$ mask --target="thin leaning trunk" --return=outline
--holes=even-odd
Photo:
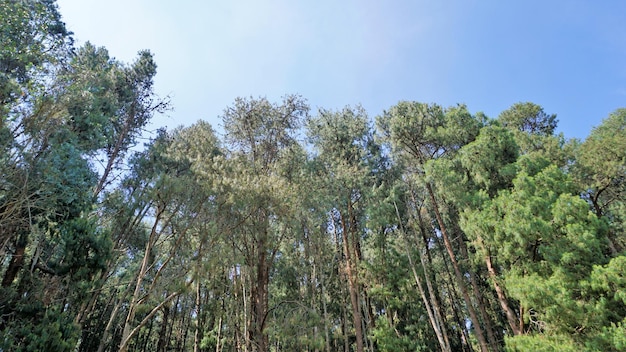
[[[448,334],[445,323],[442,316],[441,312],[441,308],[439,304],[439,300],[433,288],[427,268],[427,266],[423,256],[420,256],[420,259],[423,270],[428,291],[433,305],[433,309],[435,316],[436,321],[441,328],[441,333],[444,341],[444,345],[441,350],[447,351],[451,351],[451,347]]]
[[[98,346],[97,352],[103,352],[109,342],[112,334],[110,334],[120,309],[132,288],[132,284],[135,280],[130,280],[126,288],[122,294],[119,298],[112,311],[110,315],[104,330]]]
[[[415,281],[417,285],[425,307],[430,321],[439,343],[442,351],[448,352],[450,349],[443,337],[441,326],[438,321],[433,312],[433,308],[431,308],[430,301],[427,297],[420,278],[416,270],[411,256],[407,247],[406,251]]]
[[[436,218],[445,246],[450,258],[454,270],[457,283],[461,291],[472,321],[481,350],[481,351],[485,352],[489,351],[488,345],[483,333],[482,329],[469,295],[464,281],[463,276],[457,261],[447,232],[447,228],[444,223],[437,204],[432,187],[429,183],[426,183],[426,187],[435,213]]]
[[[123,148],[124,140],[130,132],[131,124],[134,119],[135,115],[134,104],[132,104],[131,111],[129,115],[125,121],[122,129],[119,134],[115,144],[112,150],[103,173],[94,191],[93,198],[97,199],[99,195],[106,186],[108,181],[109,176],[112,171]]]
[[[469,344],[470,339],[468,333],[469,333],[465,323],[466,321],[465,317],[461,318],[459,315],[460,308],[458,303],[460,300],[454,285],[455,277],[451,271],[447,261],[443,260],[444,273],[446,274],[446,278],[444,281],[445,289],[450,293],[446,295],[454,317],[454,320],[459,328],[460,336],[459,340],[465,348],[464,351],[471,351],[473,350]],[[438,244],[438,248],[442,257],[445,257],[445,252],[439,238],[435,238]],[[432,258],[429,257],[429,264],[432,265]]]
[[[476,280],[476,276],[470,269],[469,274],[470,282],[472,286],[477,302],[482,319],[485,325],[485,328],[487,332],[487,336],[493,350],[496,351],[498,350],[497,340],[495,337],[493,328],[485,307],[484,300],[481,293]],[[459,246],[461,250],[462,255],[469,260],[469,256],[465,242],[461,239],[459,242]]]
[[[248,315],[249,308],[247,304],[248,300],[248,294],[246,288],[247,283],[245,282],[248,274],[244,274],[242,269],[241,277],[243,309],[243,314],[242,318],[243,324],[243,333],[238,340],[238,344],[243,347],[244,352],[250,351],[250,341],[248,338],[248,327],[250,323],[249,313]],[[243,339],[243,343],[239,342]],[[237,349],[240,350],[240,348]]]
[[[153,225],[146,246],[143,259],[135,281],[135,287],[133,294],[129,303],[128,312],[125,322],[119,349],[120,352],[125,352],[128,348],[127,344],[132,336],[144,322],[134,329],[131,330],[131,325],[135,318],[137,305],[143,301],[139,299],[144,278],[149,268],[148,263],[150,256],[150,254],[159,236],[158,228],[166,207],[163,205],[157,208]],[[156,279],[161,271],[169,260],[169,257],[157,272],[151,286],[147,292],[149,293],[156,282]],[[160,307],[170,299],[168,295],[165,301],[162,302],[156,307]],[[165,227],[171,218],[161,225]]]
[[[407,244],[405,248],[406,252],[413,275],[428,315],[430,321],[439,343],[442,351],[447,352],[451,351],[447,335],[445,332],[445,326],[442,322],[438,309],[440,308],[435,303],[437,300],[432,291],[423,257],[423,255],[420,255],[420,259],[424,272],[425,279],[428,283],[430,297],[430,301],[426,294],[416,269],[411,255],[408,248],[409,241],[406,232],[402,223],[397,205],[394,200],[394,205],[398,221],[402,230],[403,230]],[[433,307],[431,308],[430,302],[433,302]]]
[[[451,351],[451,345],[449,339],[448,332],[446,328],[446,324],[443,318],[441,307],[439,303],[439,299],[435,291],[431,281],[431,277],[424,255],[420,255],[420,260],[424,273],[425,280],[427,287],[433,306],[436,321],[437,321],[441,328],[441,331],[444,342],[444,346],[443,350],[447,351]],[[425,246],[425,250],[427,254],[429,250],[427,246]],[[423,228],[420,229],[423,231]]]
[[[120,345],[120,352],[124,350],[123,348],[125,344],[130,337],[131,325],[135,317],[136,311],[136,307],[138,303],[144,276],[146,274],[148,267],[148,263],[153,244],[155,243],[158,232],[157,227],[163,213],[164,208],[160,208],[157,212],[151,232],[150,236],[146,244],[146,246],[140,269],[137,276],[135,287],[128,310],[128,314],[126,318],[122,335],[122,341]]]
[[[486,265],[500,304],[507,318],[507,321],[512,330],[515,335],[522,335],[522,330],[517,323],[517,317],[515,313],[508,303],[508,299],[503,289],[498,282],[498,276],[492,262],[490,253],[488,251],[485,256],[485,261]],[[483,243],[482,242],[479,237],[479,242]]]
[[[142,327],[154,317],[154,315],[173,299],[179,296],[181,292],[176,291],[165,298],[161,303],[151,310],[151,312],[132,330],[130,332],[126,338],[121,341],[120,345],[119,352],[127,352],[128,350],[130,339],[136,335]],[[187,286],[191,284],[192,283],[188,283]]]
[[[216,344],[216,352],[220,352],[222,347],[221,344],[222,323],[222,317],[220,316],[218,323],[217,339]]]

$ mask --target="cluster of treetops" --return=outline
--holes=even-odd
[[[217,134],[207,122],[150,134],[144,130],[153,115],[169,109],[169,102],[153,93],[156,64],[148,51],[142,51],[131,65],[114,60],[105,49],[90,44],[76,48],[53,0],[1,1],[0,7],[0,351],[503,351],[626,351],[626,108],[614,111],[582,141],[556,134],[557,118],[534,103],[518,103],[495,118],[469,112],[464,105],[447,107],[404,100],[373,119],[360,107],[311,112],[304,98],[292,94],[275,103],[263,98],[238,98],[221,115],[223,133]]]

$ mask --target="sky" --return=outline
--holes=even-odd
[[[626,108],[626,1],[611,0],[595,1],[561,0],[545,1],[455,0],[176,0],[57,0],[61,14],[78,45],[88,42],[107,48],[110,55],[123,62],[132,63],[141,49],[150,49],[158,65],[154,91],[161,97],[170,96],[174,110],[153,119],[152,128],[188,126],[201,119],[208,121],[220,132],[221,114],[238,97],[266,97],[277,104],[285,94],[299,94],[308,100],[314,115],[319,108],[336,110],[361,104],[372,119],[402,100],[436,103],[443,106],[466,104],[471,113],[483,112],[493,119],[516,102],[532,102],[542,106],[546,113],[557,115],[560,131],[568,138],[584,138],[612,112],[619,108]]]

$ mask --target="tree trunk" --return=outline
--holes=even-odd
[[[201,306],[201,286],[199,279],[196,284],[196,293],[195,302],[196,324],[194,336],[194,352],[200,352],[200,344],[203,337],[203,314]]]
[[[221,315],[218,321],[218,328],[216,340],[216,347],[215,352],[221,352],[222,345],[221,344],[222,323],[222,318]],[[200,351],[195,351],[198,352]]]
[[[481,316],[483,322],[484,322],[489,342],[493,350],[495,351],[499,350],[497,340],[495,337],[491,321],[488,314],[487,314],[482,294],[481,293],[476,280],[476,275],[474,275],[473,271],[469,270],[470,283],[471,283],[474,292]],[[459,247],[463,256],[469,261],[469,256],[466,245],[463,239],[460,237],[459,243]]]
[[[252,344],[252,350],[259,352],[267,352],[269,347],[268,344],[268,336],[264,333],[265,321],[268,310],[269,297],[268,293],[269,279],[269,266],[267,260],[267,228],[264,228],[258,240],[256,258],[256,277],[252,286],[251,295],[251,312],[252,314],[248,331],[250,340]]]
[[[344,308],[342,308],[343,317],[342,321],[342,325],[344,341],[344,352],[350,352],[350,347],[348,329],[348,323],[347,310]]]
[[[129,303],[129,309],[127,317],[125,321],[122,337],[122,342],[126,341],[129,337],[131,329],[131,325],[133,322],[136,312],[136,307],[139,302],[139,298],[144,277],[147,271],[150,254],[152,247],[156,240],[157,232],[157,225],[160,219],[161,211],[159,211],[156,218],[149,238],[147,242],[141,266],[137,276],[134,292]]]
[[[362,319],[359,295],[359,284],[357,266],[357,252],[356,243],[349,244],[351,236],[356,240],[354,232],[356,231],[355,225],[352,223],[350,227],[342,215],[341,220],[343,229],[343,241],[344,253],[346,257],[345,269],[348,280],[348,286],[352,309],[353,317],[353,322],[356,336],[357,352],[363,352],[364,348],[362,324]],[[349,219],[353,219],[352,212],[352,205],[350,201],[348,203],[348,211]]]
[[[459,266],[454,253],[451,242],[447,233],[447,228],[444,223],[438,208],[438,204],[436,201],[432,187],[429,183],[426,183],[426,187],[429,194],[430,198],[441,233],[445,246],[450,258],[454,270],[457,283],[458,284],[469,312],[471,321],[472,321],[481,350],[481,351],[485,352],[489,351],[488,345],[486,341],[479,321],[469,295]]]
[[[520,328],[517,323],[518,320],[516,315],[512,308],[509,306],[507,297],[503,289],[498,282],[498,276],[496,271],[491,260],[491,256],[487,250],[485,257],[485,260],[489,274],[493,284],[500,304],[507,318],[507,321],[512,330],[514,335],[518,335],[522,334],[522,330]],[[478,242],[482,242],[480,238]]]
[[[108,178],[114,167],[118,157],[123,147],[124,140],[127,136],[130,131],[131,125],[134,118],[134,105],[129,115],[125,121],[121,131],[110,155],[108,159],[107,164],[101,177],[94,191],[93,198],[96,199],[107,183]]]
[[[325,295],[325,288],[323,274],[322,272],[320,275],[320,291],[323,311],[324,323],[325,342],[326,352],[330,352],[330,342],[328,322],[329,318],[328,319],[327,305]]]
[[[446,323],[443,318],[442,308],[439,303],[439,298],[436,291],[435,291],[431,281],[431,274],[423,254],[420,254],[420,260],[421,264],[424,274],[425,280],[431,301],[432,301],[435,318],[441,328],[441,332],[444,342],[444,351],[451,351],[451,345],[449,339],[448,332],[446,327]],[[420,229],[424,238],[425,238],[425,230],[421,221],[421,216],[420,219]],[[427,256],[430,258],[429,248],[425,242],[425,246],[424,250]]]
[[[103,352],[109,342],[111,335],[111,330],[116,317],[122,304],[123,298],[114,306],[113,311],[112,311],[98,346],[97,352]]]
[[[421,281],[417,272],[411,255],[409,249],[410,249],[408,236],[402,222],[396,202],[394,200],[394,205],[399,226],[403,231],[407,247],[405,247],[406,253],[417,285],[432,326],[440,345],[441,350],[445,352],[451,352],[450,346],[445,326],[442,321],[437,298],[434,294],[430,281],[423,254],[420,253],[420,259],[422,266],[430,297],[430,301],[428,298],[423,288]],[[424,230],[421,217],[418,213],[419,224],[421,232],[424,236]],[[430,305],[431,301],[433,305],[432,310]],[[425,251],[429,251],[427,247]]]
[[[149,314],[131,331],[126,338],[121,341],[120,345],[119,352],[128,352],[128,344],[131,338],[137,334],[142,327],[156,315],[159,310],[160,310],[174,298],[178,297],[181,294],[178,291],[171,294],[164,299],[161,303],[151,310]],[[192,283],[188,283],[187,286],[191,284]]]
[[[141,351],[143,352],[147,351],[149,342],[150,342],[150,335],[152,334],[152,330],[154,325],[154,320],[151,320],[149,325],[148,327],[148,331],[142,335],[144,335],[143,344],[143,346]],[[137,340],[140,340],[140,336],[138,336]],[[159,341],[161,338],[162,337],[159,337]]]
[[[245,352],[250,351],[250,340],[248,337],[248,327],[251,323],[251,320],[249,312],[250,308],[248,306],[248,295],[246,289],[246,278],[248,274],[244,275],[243,272],[244,269],[242,267],[241,281],[242,292],[243,310],[243,334],[239,335],[238,343],[239,347],[236,349],[240,351],[242,346],[244,351]],[[249,279],[252,281],[252,278]],[[243,340],[243,343],[240,341]],[[250,301],[252,300],[250,297]],[[249,296],[252,297],[252,295]]]
[[[130,337],[131,329],[131,325],[135,317],[137,304],[139,304],[139,298],[144,277],[147,271],[150,253],[158,235],[158,224],[160,221],[164,211],[164,207],[159,206],[155,218],[146,246],[140,269],[137,275],[134,292],[129,303],[128,312],[125,322],[120,345],[120,352],[126,351],[127,347],[126,345]]]
[[[448,293],[446,295],[455,321],[459,328],[457,330],[460,342],[463,347],[463,351],[473,351],[473,348],[469,344],[469,340],[468,330],[465,325],[466,320],[465,316],[461,317],[458,312],[463,309],[458,307],[458,303],[460,300],[455,289],[454,282],[456,280],[454,275],[451,271],[447,260],[442,260],[443,266],[446,277],[443,282]],[[441,253],[442,258],[445,257],[446,252],[441,244],[441,240],[438,238],[434,238],[437,242],[437,247]],[[432,267],[432,258],[429,257],[429,263]]]
[[[157,346],[156,351],[159,352],[166,352],[168,343],[167,333],[169,321],[168,319],[169,317],[170,309],[168,306],[164,306],[163,311],[163,316],[161,324],[161,328],[159,333]]]
[[[439,343],[442,351],[450,352],[449,346],[446,345],[440,325],[439,321],[436,319],[430,304],[430,300],[427,297],[420,278],[415,268],[414,263],[410,254],[407,247],[406,249],[408,258],[414,278],[421,296],[428,315],[430,321]]]
[[[23,266],[25,259],[25,250],[28,242],[27,233],[22,233],[17,240],[16,245],[15,251],[13,255],[5,272],[2,282],[2,287],[9,287],[13,283],[19,272]]]

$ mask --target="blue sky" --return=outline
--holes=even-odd
[[[175,111],[153,119],[153,127],[189,125],[200,119],[207,120],[219,130],[221,112],[238,97],[264,96],[277,103],[284,94],[300,94],[307,99],[315,114],[317,108],[339,109],[347,105],[362,104],[372,118],[402,100],[412,100],[449,106],[464,102],[473,113],[481,111],[493,118],[516,102],[529,101],[542,105],[547,113],[557,113],[560,131],[568,138],[583,138],[611,112],[626,105],[626,1],[582,1],[410,0],[316,0],[224,0],[202,1],[180,0],[57,0],[61,14],[79,44],[89,41],[98,46],[105,46],[111,55],[122,61],[132,62],[140,49],[150,49],[159,65],[155,88],[159,96],[171,95]]]

